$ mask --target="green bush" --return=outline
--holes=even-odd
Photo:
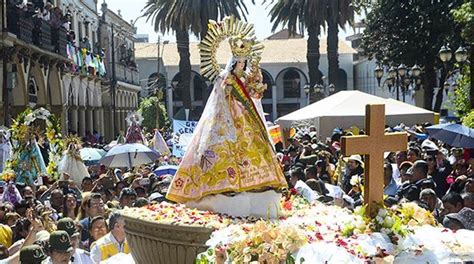
[[[474,130],[474,110],[471,111],[471,112],[464,117],[462,121],[463,121],[463,125],[468,126],[466,127],[473,128]]]
[[[152,131],[155,128],[157,128],[156,121],[158,100],[156,96],[151,96],[142,100],[139,107],[139,111],[143,117],[142,127],[148,132]],[[168,118],[166,109],[163,103],[161,101],[159,104],[159,128],[167,127],[168,128],[170,124],[169,118]]]

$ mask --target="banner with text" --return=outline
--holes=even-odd
[[[173,155],[180,157],[184,156],[188,145],[191,140],[192,135],[196,126],[199,122],[195,121],[173,120],[173,135],[174,133]]]

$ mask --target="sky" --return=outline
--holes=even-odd
[[[262,5],[262,0],[255,0],[256,4],[255,5],[251,4],[251,0],[244,0],[250,13],[246,16],[248,21],[254,24],[256,35],[258,39],[264,39],[271,35],[272,24],[268,15],[269,8],[265,7],[269,4]],[[127,21],[135,20],[140,16],[147,0],[106,0],[108,8],[116,12],[119,10],[123,18]],[[157,41],[158,35],[154,30],[151,20],[147,22],[145,17],[138,19],[135,24],[138,29],[137,34],[148,34],[150,43]],[[345,39],[345,37],[352,34],[353,30],[347,25],[346,32],[340,30],[339,35],[340,39]],[[175,36],[168,34],[164,36],[160,34],[163,40],[175,41]],[[99,11],[102,0],[99,0],[99,7]],[[197,38],[192,38],[191,41],[197,41]]]

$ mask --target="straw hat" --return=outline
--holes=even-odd
[[[345,157],[343,160],[346,162],[350,161],[350,160],[358,162],[363,168],[364,166],[364,162],[362,160],[361,156],[357,154],[356,155],[352,155],[349,157]]]

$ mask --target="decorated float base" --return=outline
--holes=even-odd
[[[442,227],[436,223],[431,213],[412,203],[403,204],[389,208],[381,207],[375,218],[366,218],[364,207],[360,207],[353,212],[337,206],[326,205],[319,202],[309,203],[299,196],[291,195],[281,200],[281,217],[277,220],[235,217],[189,208],[182,204],[171,204],[166,202],[141,208],[129,208],[122,210],[125,216],[127,237],[135,263],[196,263],[200,264],[221,263],[229,264],[240,263],[462,263],[474,260],[474,231],[464,230],[453,231]]]
[[[127,240],[133,257],[136,263],[149,264],[147,263],[166,264],[174,263],[179,264],[193,264],[197,255],[207,249],[205,243],[209,238],[214,229],[195,226],[179,226],[171,224],[162,224],[144,220],[125,215],[124,217],[125,223],[125,231]]]

